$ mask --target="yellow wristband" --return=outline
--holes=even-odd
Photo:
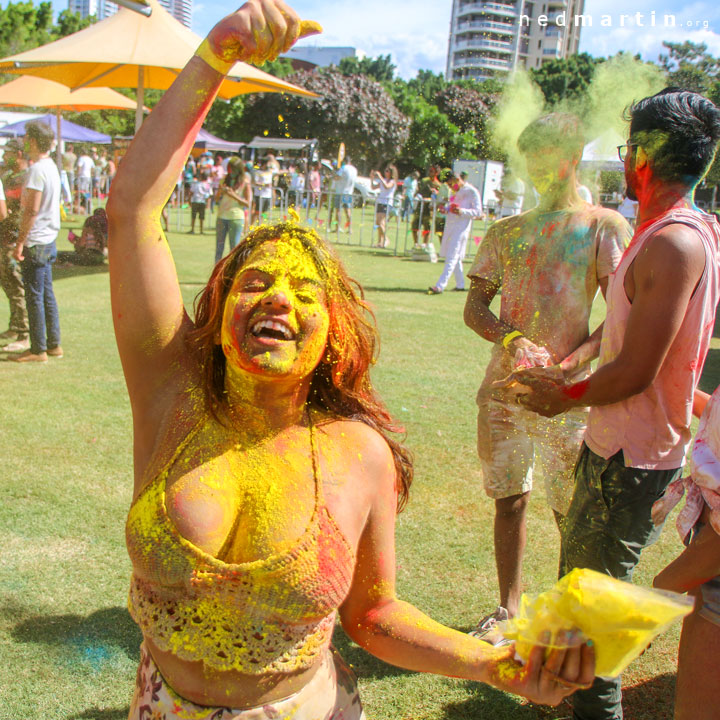
[[[510,332],[503,337],[502,341],[502,345],[506,351],[508,349],[509,345],[514,339],[523,335],[523,333],[519,331],[515,330],[515,331]]]
[[[227,61],[218,56],[212,49],[207,38],[206,37],[196,51],[195,55],[199,57],[205,62],[218,72],[225,75],[232,69],[236,62],[235,60]]]

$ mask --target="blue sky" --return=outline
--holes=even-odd
[[[353,46],[371,56],[390,53],[401,75],[406,78],[413,77],[420,68],[444,73],[450,20],[451,0],[352,0],[289,0],[303,18],[316,20],[324,26],[324,34],[300,44]],[[621,50],[641,53],[646,60],[657,60],[664,40],[676,42],[686,40],[706,43],[713,54],[720,57],[720,4],[713,0],[685,3],[666,0],[585,0],[585,13],[593,17],[593,26],[582,29],[580,50],[595,56],[606,56]],[[214,0],[195,0],[193,28],[198,34],[205,34],[220,17],[227,12],[228,4]],[[633,15],[638,12],[644,15],[639,20],[643,27],[636,25],[635,18],[625,19],[625,27],[620,27],[620,14]],[[664,14],[675,15],[676,27],[663,27]],[[611,27],[600,27],[603,15],[610,16]],[[655,10],[656,26],[650,27],[650,12]]]

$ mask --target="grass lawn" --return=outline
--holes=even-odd
[[[124,524],[132,489],[131,426],[129,407],[111,326],[107,268],[56,268],[55,287],[60,309],[65,357],[40,367],[0,362],[3,414],[0,448],[4,477],[0,490],[0,720],[126,720],[139,654],[140,634],[125,609],[130,567],[124,544]],[[352,236],[340,235],[340,253],[375,307],[383,346],[373,377],[391,409],[407,428],[407,443],[416,457],[416,478],[408,508],[398,519],[399,593],[439,621],[465,631],[497,604],[492,538],[493,504],[484,496],[475,447],[475,394],[488,359],[490,346],[465,328],[462,321],[463,293],[427,296],[424,289],[435,283],[442,266],[412,261],[391,251],[369,249],[372,217],[364,216],[362,242],[358,210]],[[358,672],[368,720],[540,719],[568,717],[567,706],[551,710],[523,704],[519,700],[481,685],[406,672],[380,662],[352,644],[338,628],[334,641]],[[671,717],[678,626],[652,645],[625,675],[627,720],[661,720]],[[555,579],[559,541],[551,513],[539,493],[531,504],[525,581],[528,592],[545,590]],[[170,238],[185,299],[189,306],[209,275],[214,252],[214,236],[179,233],[173,217]],[[658,544],[646,552],[635,576],[643,585],[681,549],[670,524]],[[719,342],[715,341],[704,386],[713,390],[720,373]],[[7,328],[8,306],[0,301],[0,329]],[[595,309],[594,322],[602,318],[602,303]],[[62,231],[60,249],[70,249]]]

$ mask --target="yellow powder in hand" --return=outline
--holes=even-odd
[[[556,640],[561,631],[579,630],[585,639],[594,641],[596,657],[596,676],[616,677],[637,657],[643,652],[652,640],[673,622],[689,614],[693,607],[692,599],[676,594],[636,586],[588,569],[575,569],[559,581],[552,589],[533,598],[523,594],[519,615],[507,622],[504,632],[505,637],[516,641],[516,651],[523,660],[527,660],[533,646],[540,644],[552,648],[561,646]],[[540,639],[547,630],[551,633],[551,642],[543,643]]]

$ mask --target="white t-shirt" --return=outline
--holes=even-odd
[[[394,197],[396,187],[396,183],[392,182],[394,183],[388,189],[384,184],[380,183],[378,196],[377,199],[377,204],[392,205]]]
[[[78,177],[83,178],[91,178],[95,165],[92,159],[87,155],[82,155],[78,158],[77,165],[77,171]]]
[[[254,196],[261,198],[272,198],[272,172],[268,170],[259,170],[261,171],[256,171],[253,179],[254,183]]]
[[[337,192],[344,195],[349,195],[353,193],[354,189],[355,181],[358,175],[355,167],[349,164],[345,164],[338,172],[337,188]]]
[[[29,168],[25,184],[25,189],[40,191],[41,195],[40,207],[26,241],[28,247],[36,245],[47,245],[56,240],[60,227],[60,202],[61,186],[59,173],[56,165],[50,158],[46,157],[39,160]]]
[[[0,201],[5,201],[6,199],[3,186],[1,180],[0,182]]]
[[[637,202],[625,197],[618,207],[617,209],[620,214],[629,221],[635,221],[637,213]]]

